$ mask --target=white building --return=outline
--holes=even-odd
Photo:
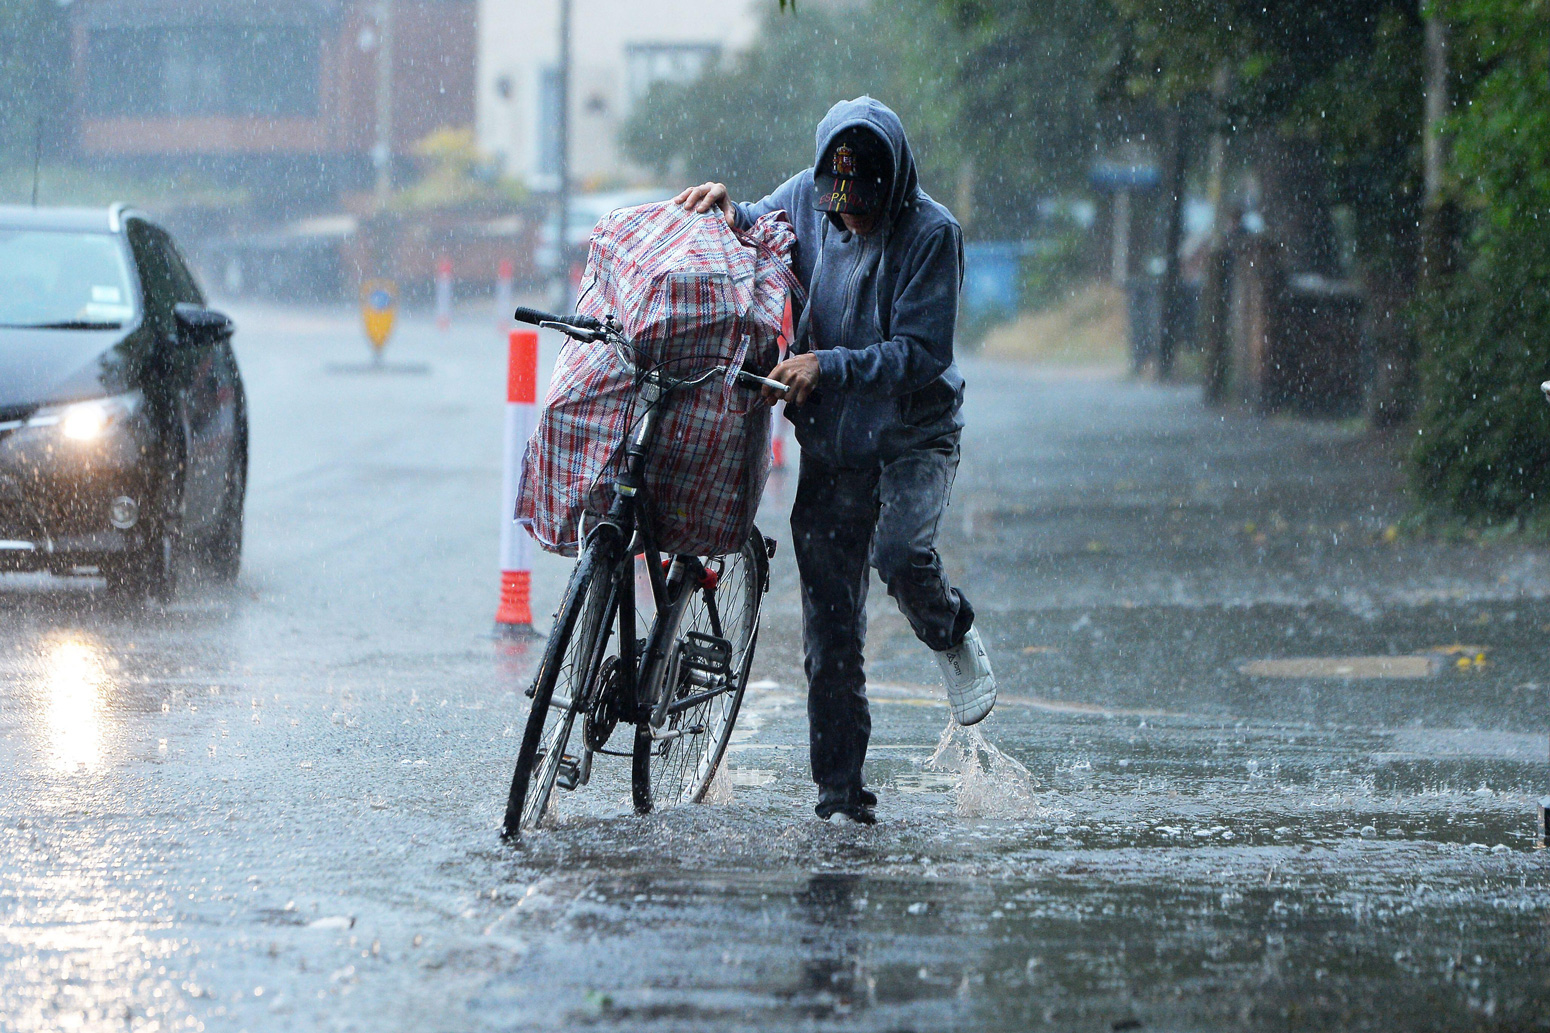
[[[774,0],[572,0],[571,27],[570,157],[572,182],[581,189],[629,185],[642,179],[642,171],[626,165],[615,139],[634,102],[660,79],[691,80],[704,68],[749,45],[767,8],[778,6]],[[507,170],[536,190],[554,189],[557,169],[558,31],[560,0],[479,0],[478,132],[482,148],[501,157]]]

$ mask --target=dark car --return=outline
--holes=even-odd
[[[0,570],[43,570],[58,574],[101,574],[115,596],[169,600],[187,560],[216,579],[233,580],[240,564],[248,443],[245,395],[231,343],[233,322],[206,306],[204,295],[170,235],[144,215],[121,206],[97,210],[0,207]]]

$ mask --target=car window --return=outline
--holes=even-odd
[[[0,325],[19,326],[121,325],[133,318],[136,309],[129,271],[121,243],[112,234],[95,232],[0,228]]]
[[[173,293],[173,302],[184,302],[201,305],[205,304],[204,298],[186,261],[170,236],[163,231],[157,230],[154,234],[167,269]]]
[[[140,279],[147,320],[164,332],[172,332],[172,307],[176,300],[176,292],[164,249],[160,246],[152,227],[134,219],[128,226],[128,236]]]

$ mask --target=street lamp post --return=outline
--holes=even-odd
[[[379,0],[376,10],[378,33],[376,61],[377,80],[376,87],[376,138],[372,156],[376,169],[376,198],[379,209],[385,208],[389,200],[392,186],[392,124],[393,120],[392,73],[392,0]]]
[[[557,283],[554,290],[560,312],[569,312],[573,303],[570,294],[568,232],[568,212],[570,197],[569,154],[569,139],[571,40],[571,0],[559,0],[558,106],[556,132],[558,186],[557,191],[558,216],[557,221],[556,251]]]

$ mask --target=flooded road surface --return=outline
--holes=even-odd
[[[175,606],[129,615],[106,609],[92,583],[0,578],[0,1030],[955,1030],[1526,1029],[1550,1027],[1550,879],[1534,841],[1534,802],[1547,785],[1550,556],[1516,542],[1415,543],[1399,532],[1397,448],[1336,426],[1224,419],[1200,409],[1194,390],[1133,385],[1093,376],[971,364],[966,454],[943,535],[950,573],[973,597],[1004,693],[980,743],[963,733],[941,744],[947,715],[931,660],[879,590],[869,649],[875,728],[867,776],[881,798],[877,828],[834,827],[812,817],[794,575],[788,546],[777,555],[759,657],[719,803],[639,819],[628,815],[627,771],[601,768],[590,787],[561,801],[558,823],[513,849],[495,837],[534,650],[487,638],[495,603],[503,348],[474,320],[443,334],[412,319],[388,354],[431,371],[370,376],[329,371],[364,350],[347,313],[238,311],[254,424],[247,567],[233,591],[192,587]],[[782,543],[794,472],[774,479],[762,523]],[[534,610],[551,612],[568,563],[540,557]]]

